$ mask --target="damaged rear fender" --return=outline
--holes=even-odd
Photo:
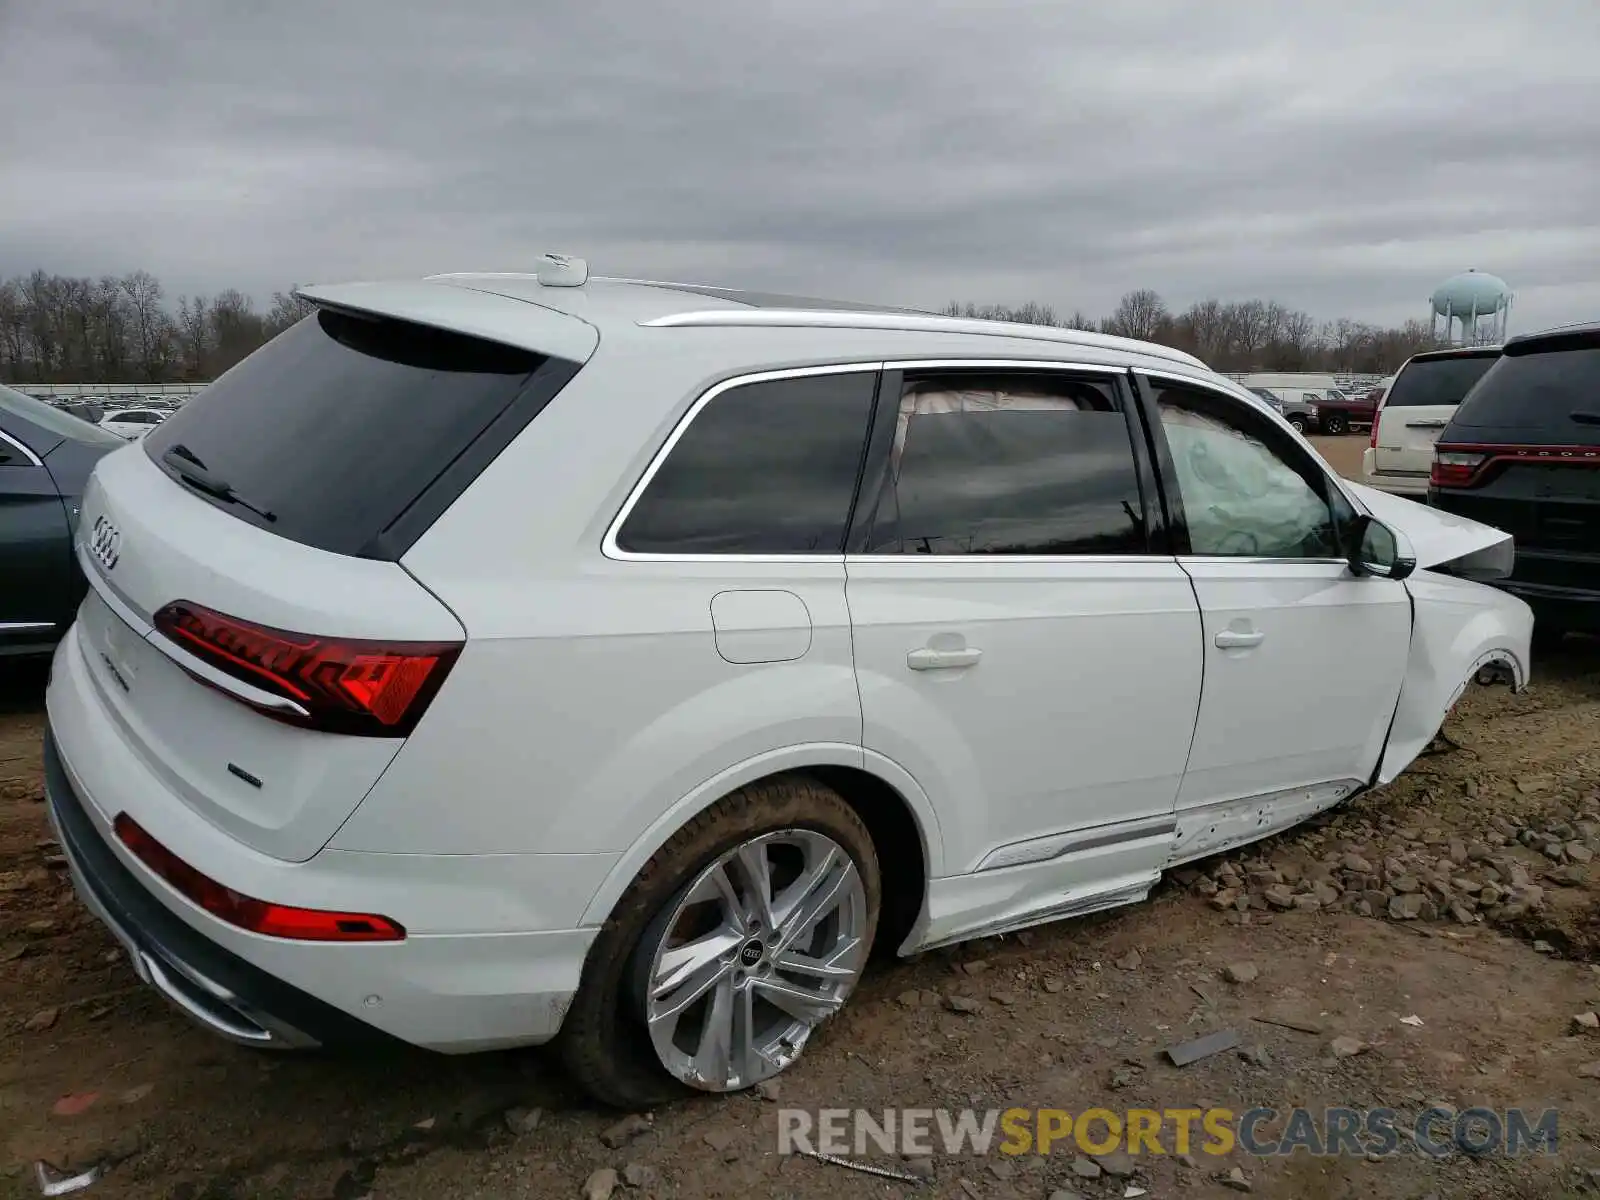
[[[1509,669],[1516,692],[1528,685],[1533,613],[1523,601],[1502,591],[1471,581],[1420,569],[1405,581],[1413,600],[1413,629],[1406,672],[1390,733],[1375,782],[1391,782],[1433,740],[1456,701],[1481,668],[1498,662]]]

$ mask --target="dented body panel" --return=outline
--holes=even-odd
[[[1509,577],[1514,562],[1514,545],[1511,535],[1490,526],[1359,484],[1347,483],[1349,489],[1373,517],[1404,534],[1411,543],[1420,570],[1450,566],[1450,574],[1465,578],[1484,580]]]
[[[1515,691],[1527,686],[1533,618],[1531,609],[1520,599],[1475,581],[1508,577],[1514,564],[1514,539],[1499,529],[1361,485],[1350,484],[1351,491],[1370,514],[1410,540],[1418,568],[1405,582],[1413,603],[1413,627],[1407,667],[1392,726],[1374,782],[1387,783],[1397,776],[1432,740],[1461,693],[1483,667],[1496,663],[1509,669]]]
[[[1521,599],[1481,584],[1422,569],[1406,581],[1414,602],[1413,634],[1405,679],[1376,781],[1386,784],[1404,770],[1438,732],[1453,705],[1481,668],[1500,663],[1510,669],[1514,690],[1521,691],[1528,682],[1533,615]]]

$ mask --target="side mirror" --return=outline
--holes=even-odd
[[[1364,514],[1358,517],[1351,539],[1354,547],[1349,557],[1350,570],[1356,575],[1402,580],[1414,572],[1416,565],[1415,554],[1404,535],[1370,516]]]

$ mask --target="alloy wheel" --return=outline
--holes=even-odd
[[[666,1070],[689,1087],[716,1092],[738,1091],[779,1073],[797,1059],[812,1031],[840,1009],[861,975],[867,955],[867,899],[861,876],[850,855],[829,837],[810,829],[786,829],[747,840],[707,866],[675,903],[651,956],[645,998],[646,1020],[654,1049]]]

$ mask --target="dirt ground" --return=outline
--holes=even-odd
[[[1537,667],[1529,692],[1470,688],[1435,746],[1393,785],[1274,840],[1171,877],[1147,904],[877,968],[774,1097],[693,1100],[657,1112],[640,1137],[613,1149],[601,1137],[620,1116],[594,1110],[539,1050],[456,1059],[414,1053],[359,1060],[262,1056],[221,1043],[193,1028],[138,983],[111,939],[73,900],[41,803],[42,672],[9,670],[0,681],[0,1198],[38,1196],[31,1163],[116,1163],[85,1196],[438,1200],[471,1197],[583,1197],[596,1171],[629,1169],[617,1197],[950,1197],[959,1200],[1259,1195],[1274,1200],[1562,1197],[1593,1194],[1600,1171],[1600,1033],[1573,1020],[1600,1007],[1600,868],[1587,865],[1600,845],[1600,643],[1572,640]],[[930,1173],[920,1186],[776,1152],[779,1108],[1252,1108],[1393,1107],[1406,1123],[1428,1105],[1559,1110],[1558,1155],[1426,1157],[1405,1141],[1391,1157],[1148,1156],[1100,1167],[1060,1146],[1049,1157],[936,1156],[930,1167],[873,1155],[861,1161]],[[1165,1046],[1230,1029],[1240,1045],[1179,1069],[1160,1057]]]

